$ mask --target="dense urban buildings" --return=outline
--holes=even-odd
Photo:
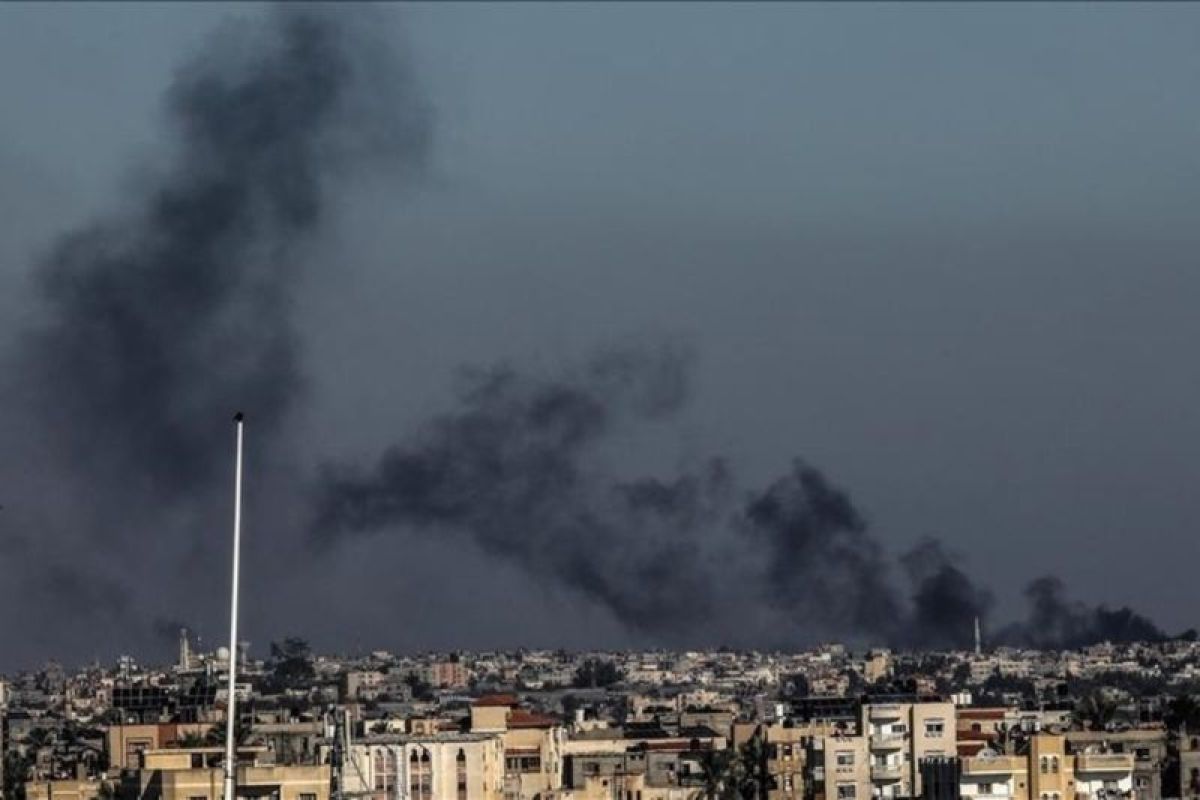
[[[593,652],[533,651],[349,656],[317,655],[299,638],[273,644],[266,660],[239,651],[237,796],[255,800],[891,800],[915,797],[958,800],[1146,800],[1200,797],[1200,645],[1191,641],[1093,646],[1076,651],[856,652],[835,644],[804,652]],[[183,631],[176,664],[151,668],[125,656],[112,665],[70,669],[55,663],[1,680],[4,800],[221,800],[228,651],[196,652]]]

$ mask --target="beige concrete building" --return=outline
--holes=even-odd
[[[92,779],[61,779],[55,780],[29,781],[25,785],[25,794],[26,800],[98,800],[105,792],[103,781]]]
[[[548,792],[562,788],[562,761],[566,738],[566,728],[558,718],[532,713],[518,707],[516,698],[511,695],[493,695],[480,698],[473,703],[471,709],[471,732],[476,733],[495,733],[501,735],[504,751],[504,800],[533,800]]]
[[[864,735],[848,736],[831,735],[812,739],[806,756],[809,766],[808,774],[809,778],[808,796],[816,800],[867,800],[872,795],[872,776],[870,762],[868,739]]]
[[[872,797],[895,798],[921,795],[919,764],[925,758],[956,756],[956,717],[954,704],[946,702],[882,702],[863,704],[861,728],[869,742]]]
[[[211,725],[200,723],[167,723],[163,724],[111,725],[106,734],[105,745],[110,767],[115,770],[135,768],[140,765],[140,753],[173,747],[189,741],[202,739],[211,729]]]
[[[139,768],[126,771],[122,777],[121,792],[122,800],[222,800],[224,772],[221,766],[224,753],[221,747],[181,748],[141,751]],[[238,764],[235,777],[238,800],[329,800],[331,772],[329,765],[309,766],[279,766],[261,762],[266,748],[241,748],[238,752]]]
[[[1133,789],[1134,756],[1129,753],[1081,753],[1071,756],[1067,751],[1066,737],[1058,734],[1037,734],[1029,738],[1027,752],[1023,755],[1003,755],[987,748],[975,756],[963,759],[960,788],[963,800],[1101,800],[1118,796],[1129,796]]]
[[[504,748],[500,733],[433,733],[422,735],[381,735],[355,740],[348,749],[342,771],[343,791],[349,795],[377,800],[501,800],[504,787]]]

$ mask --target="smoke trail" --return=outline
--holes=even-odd
[[[909,646],[931,648],[966,648],[973,634],[975,619],[986,621],[992,602],[991,593],[975,585],[971,578],[956,565],[939,541],[928,537],[901,557],[901,563],[907,572],[913,588],[912,611],[907,629],[904,633],[903,642]]]
[[[812,466],[797,460],[789,472],[756,492],[740,491],[726,459],[715,459],[702,469],[667,478],[619,479],[597,466],[596,450],[615,432],[677,413],[687,398],[688,361],[675,350],[627,348],[607,351],[554,378],[532,376],[504,367],[478,372],[460,395],[457,410],[440,415],[385,452],[373,469],[327,466],[315,488],[313,534],[326,547],[346,537],[396,529],[468,539],[485,552],[519,566],[534,577],[574,590],[607,610],[631,630],[678,637],[692,635],[751,641],[769,632],[752,624],[767,619],[771,636],[790,630],[791,644],[829,635],[908,648],[968,648],[976,616],[986,621],[993,595],[970,578],[935,538],[922,541],[893,564],[848,495]],[[1029,591],[1036,611],[1021,635],[1044,646],[1078,646],[1105,639],[1162,638],[1159,629],[1130,610],[1085,609],[1062,602],[1059,583],[1042,581]],[[891,576],[896,565],[906,574],[912,591],[907,603]]]
[[[1026,588],[1025,595],[1029,605],[1029,614],[1025,621],[1013,624],[1004,629],[998,638],[1005,643],[1042,649],[1073,649],[1101,642],[1125,643],[1141,641],[1152,642],[1162,641],[1172,638],[1151,621],[1128,607],[1110,609],[1104,606],[1091,607],[1067,599],[1062,579],[1052,576],[1046,576],[1033,580]]]
[[[47,309],[47,323],[31,337],[24,367],[34,380],[35,403],[74,469],[87,469],[89,481],[108,475],[134,476],[156,501],[169,502],[209,484],[224,470],[224,452],[217,447],[229,410],[243,407],[256,421],[258,439],[279,434],[304,383],[289,305],[297,284],[296,249],[325,219],[330,182],[346,169],[382,159],[419,164],[430,139],[427,114],[403,68],[355,28],[351,16],[280,9],[262,29],[229,29],[179,72],[166,100],[177,150],[173,165],[143,196],[131,198],[133,212],[63,237],[36,275]],[[361,95],[385,85],[379,75],[393,77],[388,94]]]
[[[791,474],[777,480],[766,491],[751,498],[744,511],[745,529],[764,549],[766,559],[763,586],[767,603],[809,625],[829,626],[833,631],[878,637],[888,635],[895,625],[900,612],[893,588],[887,583],[886,564],[880,546],[867,532],[867,525],[846,494],[832,485],[818,470],[797,460]]]
[[[622,483],[592,471],[589,459],[598,443],[616,428],[671,413],[686,399],[687,354],[666,346],[653,352],[630,349],[605,351],[578,369],[554,378],[531,378],[504,367],[475,374],[459,397],[460,409],[434,419],[408,443],[390,448],[371,471],[330,467],[318,488],[316,533],[328,543],[340,533],[367,533],[398,524],[437,535],[468,535],[486,552],[518,564],[536,575],[553,577],[608,608],[632,629],[662,631],[689,620],[698,620],[710,608],[712,578],[690,531],[695,521],[707,513],[705,506],[722,492],[726,479],[722,466],[715,464],[703,474],[665,482],[649,479]]]
[[[26,449],[45,465],[39,475],[26,470],[17,507],[5,516],[0,544],[33,541],[14,585],[30,585],[38,600],[30,613],[46,615],[58,628],[88,618],[101,639],[103,624],[115,635],[150,637],[153,627],[144,616],[146,607],[189,616],[197,613],[191,584],[202,579],[214,550],[204,518],[227,479],[228,414],[242,408],[255,420],[253,459],[264,459],[288,444],[289,415],[303,396],[304,372],[292,310],[307,246],[322,229],[346,181],[366,167],[416,169],[424,163],[431,141],[431,116],[405,65],[374,33],[363,9],[276,8],[260,21],[243,19],[216,32],[205,47],[179,69],[164,98],[171,149],[162,167],[111,201],[112,214],[61,237],[35,267],[34,288],[42,302],[41,317],[19,342],[11,375],[21,376],[4,389],[26,407],[5,410],[35,420]],[[138,579],[123,587],[106,578],[116,568]],[[154,596],[153,605],[130,597],[131,593]],[[137,542],[119,555],[113,544]],[[64,641],[82,641],[75,632],[63,632]]]

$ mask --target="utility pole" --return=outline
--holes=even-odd
[[[224,788],[224,800],[235,800],[236,750],[235,732],[236,714],[236,677],[238,654],[238,604],[243,463],[243,441],[244,415],[239,411],[233,418],[236,428],[236,444],[233,538],[230,622],[230,638],[228,662],[228,691]]]

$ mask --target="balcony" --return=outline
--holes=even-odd
[[[870,770],[872,780],[877,781],[897,781],[901,780],[903,767],[899,764],[872,764]]]
[[[995,756],[993,757],[971,757],[962,759],[962,775],[967,776],[985,776],[1008,775],[1018,771],[1024,772],[1024,759],[1013,756]]]
[[[1127,753],[1119,754],[1081,754],[1076,756],[1076,772],[1127,772],[1132,771],[1134,763],[1133,754]]]
[[[900,734],[875,734],[870,737],[870,745],[873,750],[897,750],[902,748],[905,743],[905,737]]]
[[[897,704],[876,704],[868,706],[868,718],[872,720],[897,719],[902,716],[902,707]]]

